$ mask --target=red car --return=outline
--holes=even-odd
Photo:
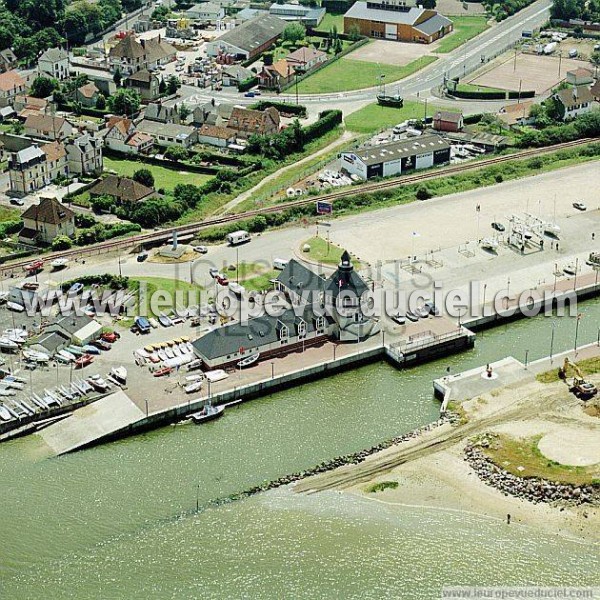
[[[30,274],[33,274],[38,272],[42,270],[44,265],[43,261],[39,260],[37,260],[25,266],[24,265],[24,270]]]
[[[115,332],[106,332],[108,333],[103,333],[100,338],[104,341],[112,344],[118,340],[120,336]]]
[[[223,276],[218,276],[216,279],[218,284],[222,286],[228,286],[229,284],[227,277]]]
[[[93,356],[89,354],[84,354],[75,360],[75,368],[81,369],[82,368],[92,363],[93,361]]]

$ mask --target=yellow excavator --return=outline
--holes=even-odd
[[[567,357],[565,357],[563,366],[559,368],[558,374],[559,378],[566,381],[568,376],[569,368],[573,371],[574,374],[572,383],[570,390],[578,397],[585,399],[589,399],[597,394],[597,389],[594,384],[585,380],[583,374],[578,366]]]

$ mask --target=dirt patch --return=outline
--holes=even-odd
[[[486,14],[485,6],[480,2],[462,2],[459,0],[438,0],[436,4],[436,10],[446,16],[467,16],[482,15]]]
[[[588,62],[579,60],[564,58],[560,59],[556,56],[543,56],[528,54],[518,54],[515,65],[514,54],[512,57],[505,55],[497,62],[495,61],[470,77],[467,81],[472,84],[517,91],[521,85],[523,91],[535,90],[536,94],[540,94],[554,87],[566,77],[567,71],[580,67],[593,69]]]
[[[388,40],[375,40],[346,55],[348,59],[374,63],[387,64],[397,66],[403,66],[423,56],[432,55],[439,44],[437,42],[427,45],[420,44],[399,42]]]

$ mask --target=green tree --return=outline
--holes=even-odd
[[[133,180],[134,180],[141,184],[147,186],[145,187],[153,188],[155,182],[154,177],[150,170],[145,168],[143,168],[134,172],[133,176]]]
[[[306,28],[302,23],[298,22],[292,22],[286,26],[284,30],[282,35],[282,39],[287,42],[294,44],[298,43],[306,37]]]
[[[99,93],[96,100],[95,107],[96,109],[101,110],[105,110],[106,108],[106,97],[101,93]]]
[[[18,121],[13,121],[11,124],[11,132],[15,134],[15,135],[19,135],[23,133],[24,129],[24,126],[22,122]]]
[[[360,36],[360,30],[358,26],[354,24],[349,28],[348,35],[350,39],[350,40],[354,42],[359,40]]]
[[[139,110],[141,99],[139,93],[132,89],[118,89],[108,100],[108,106],[110,111],[118,115],[122,115],[131,116]]]
[[[171,75],[167,81],[166,91],[168,95],[174,95],[181,86],[179,79],[176,75]]]
[[[44,76],[39,75],[35,78],[32,83],[29,93],[32,96],[38,98],[45,98],[51,95],[58,84],[57,80]]]
[[[188,159],[189,153],[187,149],[181,146],[177,145],[171,145],[167,147],[164,153],[165,158],[169,160],[178,161],[182,161]]]
[[[56,237],[52,242],[51,247],[52,251],[69,250],[72,246],[72,240],[67,236],[64,235]]]
[[[115,200],[112,196],[106,195],[98,196],[91,199],[91,203],[92,209],[94,213],[99,214],[103,212],[110,212],[115,204]],[[87,231],[90,231],[97,227],[97,225],[101,225],[100,223],[96,223],[90,227]]]
[[[122,79],[122,75],[120,70],[119,67],[117,67],[113,76],[113,80],[117,87],[120,87]]]
[[[178,114],[179,114],[180,121],[185,122],[187,118],[191,113],[191,109],[184,103],[182,103],[179,108]]]
[[[161,80],[159,83],[159,93],[162,95],[166,93],[167,87],[166,82],[165,84],[164,78],[161,78]]]
[[[598,67],[600,67],[600,51],[596,51],[591,54],[590,61],[593,66],[594,64],[595,70],[595,75],[597,79],[598,73]]]
[[[436,5],[436,0],[423,0],[423,5],[422,3],[423,8],[428,9],[435,9]]]
[[[343,47],[343,43],[339,37],[337,37],[334,41],[333,46],[333,50],[335,55],[336,55],[342,52]]]

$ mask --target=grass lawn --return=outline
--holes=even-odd
[[[344,14],[336,14],[326,13],[322,21],[319,26],[315,28],[318,31],[329,32],[335,25],[339,34],[344,32]]]
[[[140,161],[117,159],[104,157],[104,163],[105,171],[112,170],[123,176],[130,177],[139,169],[146,168],[153,174],[155,181],[155,188],[158,189],[172,190],[177,184],[188,184],[201,185],[213,176],[181,170],[180,171],[159,166],[147,164]]]
[[[543,455],[537,447],[541,436],[537,436],[527,439],[518,439],[503,435],[499,435],[494,440],[491,447],[483,450],[495,463],[514,475],[522,478],[537,477],[563,483],[579,485],[592,483],[597,472],[597,466],[588,467],[566,466],[551,460]]]
[[[174,309],[176,300],[185,307],[198,302],[201,286],[193,285],[188,282],[168,278],[148,277],[130,278],[130,290],[139,290],[140,283],[144,283],[146,291],[143,298],[141,298],[141,305],[149,316],[157,316],[161,312],[168,314]],[[166,302],[162,305],[162,298],[160,307],[152,306],[151,298],[158,290],[164,293],[167,297],[172,299],[172,304],[168,306]],[[140,298],[138,298],[138,304],[136,307],[136,313],[140,313]],[[190,295],[193,290],[194,293]]]
[[[11,208],[7,206],[0,206],[0,222],[19,220],[22,210]]]
[[[273,289],[273,285],[270,281],[278,276],[278,271],[270,270],[240,282],[247,291],[264,291]]]
[[[483,86],[467,83],[459,83],[456,88],[457,91],[468,92],[495,92],[504,93],[507,91],[504,89]]]
[[[422,119],[425,115],[425,104],[421,102],[409,101],[405,100],[403,108],[384,107],[375,103],[371,104],[347,116],[345,122],[347,129],[359,133],[372,133],[385,128],[390,127],[409,119]],[[427,114],[431,115],[439,108],[428,103],[427,110]]]
[[[237,278],[241,282],[263,273],[271,269],[271,265],[266,262],[262,263],[250,263],[241,261],[239,265],[239,273],[236,265],[234,264],[229,265],[224,271],[229,279],[234,282]]]
[[[342,58],[321,69],[298,84],[298,90],[300,94],[309,94],[330,93],[376,87],[379,83],[379,75],[385,75],[386,84],[405,78],[435,61],[438,57],[432,56],[423,56],[401,67]]]
[[[456,16],[451,18],[454,25],[454,32],[450,34],[441,40],[439,45],[435,52],[441,54],[450,52],[472,38],[484,31],[489,27],[485,16]]]
[[[325,264],[338,265],[340,261],[343,249],[332,243],[328,243],[326,237],[319,237],[321,236],[311,238],[303,243],[310,246],[310,252],[303,252],[304,256],[313,261]],[[355,268],[359,268],[359,261],[355,256],[351,255]]]

